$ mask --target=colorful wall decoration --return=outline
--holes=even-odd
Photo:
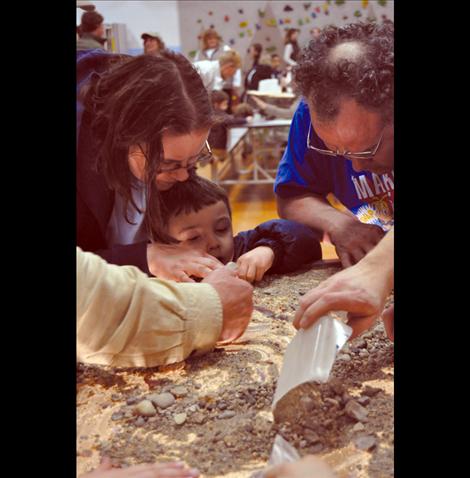
[[[198,38],[204,30],[212,26],[222,36],[224,43],[237,50],[244,59],[244,70],[248,65],[247,51],[252,43],[262,43],[265,52],[279,53],[282,58],[285,29],[296,28],[300,30],[298,42],[302,46],[310,40],[315,30],[331,24],[342,25],[357,21],[381,21],[385,18],[394,19],[393,0],[372,0],[298,1],[281,1],[275,0],[230,2],[226,1],[196,1],[187,0],[178,2],[179,10],[182,52],[191,58],[201,46]]]

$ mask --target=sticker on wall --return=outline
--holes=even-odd
[[[304,3],[303,6],[305,10],[308,10],[310,8],[311,4],[311,2],[307,2],[309,3]]]
[[[265,37],[265,39],[267,42],[271,41],[270,37]]]
[[[212,10],[211,12],[210,10],[208,13],[209,16],[212,16],[213,14]]]
[[[313,11],[311,14],[312,18],[316,18],[316,15]]]
[[[329,6],[328,3],[325,3],[323,6],[323,10],[326,12],[327,11]]]
[[[290,18],[286,18],[285,20],[284,18],[284,23],[286,24],[290,24],[291,23],[291,19]]]
[[[195,57],[197,52],[196,50],[191,50],[193,51],[188,52],[188,56],[191,58],[194,58]]]
[[[239,14],[243,14],[243,12],[244,14],[243,9],[239,9],[238,12]]]
[[[354,13],[354,16],[358,18],[362,16],[362,13],[358,10],[357,9]]]
[[[316,7],[315,10],[317,13],[320,13],[321,10],[320,7]]]
[[[265,11],[258,9],[258,14],[260,18],[264,18],[265,14]]]
[[[230,19],[228,15],[225,15],[224,17],[224,21],[227,22],[229,22]]]
[[[283,20],[281,19],[279,19],[279,25],[283,25]]]
[[[248,24],[248,22],[244,21],[242,23],[241,21],[239,25],[240,27],[241,28],[245,28]]]
[[[362,0],[362,8],[365,9],[367,8],[369,1],[367,0]]]
[[[349,17],[346,15],[345,14],[342,18],[344,19],[342,20],[347,20]]]
[[[255,23],[256,30],[260,30],[261,29],[261,25],[257,23],[256,25]]]
[[[250,38],[253,34],[251,29],[250,29],[247,30],[247,34]]]
[[[293,10],[293,8],[289,5],[285,5],[284,9],[283,10],[283,11],[288,12],[294,11]]]
[[[305,17],[304,22],[306,23],[310,23],[310,18],[309,17]]]
[[[378,3],[381,6],[385,7],[387,2],[387,0],[378,0],[377,4]]]
[[[345,0],[335,0],[335,4],[338,6],[344,5],[345,4]]]
[[[234,39],[230,39],[229,42],[229,44],[233,46],[235,44],[235,40]]]
[[[271,47],[267,47],[266,50],[268,53],[272,53],[276,51],[277,50],[276,46],[269,46]]]
[[[303,26],[303,20],[302,19],[298,19],[298,26]]]
[[[276,27],[277,25],[276,19],[272,18],[265,21],[265,24],[270,27]],[[290,23],[290,20],[289,21]],[[286,21],[285,22],[286,24]]]
[[[329,11],[327,8],[324,12],[325,15],[329,15]]]
[[[239,37],[242,38],[246,35],[245,34],[244,32],[239,32]]]

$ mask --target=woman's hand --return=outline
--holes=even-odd
[[[237,262],[238,269],[237,270],[238,277],[251,283],[255,281],[260,281],[263,277],[267,270],[271,269],[274,259],[274,252],[270,247],[264,246],[260,246],[240,256]]]
[[[180,245],[171,245],[152,243],[147,246],[147,261],[150,272],[158,278],[180,282],[195,282],[190,276],[205,278],[210,272],[224,266],[221,262],[214,257],[204,252],[198,251],[194,249],[190,249]]]

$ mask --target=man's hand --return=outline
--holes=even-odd
[[[336,476],[330,467],[323,461],[319,458],[311,455],[307,455],[300,460],[292,463],[286,463],[269,468],[264,474],[264,478],[335,478]]]
[[[328,233],[332,242],[335,246],[337,254],[344,268],[349,267],[358,262],[381,240],[385,233],[379,226],[371,225],[362,223],[354,217],[347,215],[343,215],[334,225]]]
[[[330,312],[343,310],[348,312],[349,324],[353,329],[352,339],[370,327],[381,314],[391,287],[379,266],[371,266],[366,262],[361,262],[356,265],[338,272],[304,295],[300,301],[300,306],[295,315],[293,325],[297,328],[308,328],[318,319]]]
[[[270,247],[264,246],[259,246],[239,257],[237,261],[238,269],[237,271],[240,278],[246,280],[251,283],[255,281],[260,281],[264,275],[272,266],[274,259],[274,252]]]
[[[161,279],[172,280],[180,282],[195,282],[190,276],[194,276],[204,278],[211,272],[216,269],[223,267],[223,264],[214,257],[204,252],[186,248],[177,244],[171,245],[152,243],[147,246],[147,260],[149,269],[152,274]]]
[[[198,470],[187,468],[185,464],[180,462],[145,464],[131,466],[127,468],[113,468],[109,458],[104,458],[100,466],[88,473],[82,475],[78,478],[196,478],[200,476]]]
[[[394,304],[391,304],[390,306],[386,308],[382,315],[382,319],[384,324],[387,335],[391,341],[394,341]]]
[[[223,309],[223,321],[222,330],[219,339],[219,343],[227,343],[235,340],[243,334],[250,321],[253,310],[253,287],[245,281],[238,278],[236,272],[225,267],[212,271],[202,282],[211,284],[216,290],[221,300]]]

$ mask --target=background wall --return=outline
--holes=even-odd
[[[112,23],[122,23],[126,25],[128,51],[122,53],[139,54],[143,52],[142,41],[140,37],[143,32],[148,31],[158,32],[161,36],[167,47],[180,52],[181,46],[180,30],[178,17],[179,16],[178,1],[125,1],[99,0],[93,1],[97,11],[103,15],[107,24]],[[77,26],[79,23],[83,10],[77,8]]]
[[[261,43],[267,53],[283,53],[283,41],[286,28],[295,28],[300,30],[298,41],[301,46],[310,40],[313,28],[330,24],[341,25],[373,17],[380,22],[385,18],[393,19],[393,0],[368,1],[364,0],[330,1],[265,1],[178,1],[182,52],[191,58],[199,47],[198,35],[212,25],[223,38],[224,42],[231,46],[244,56],[252,43]]]

